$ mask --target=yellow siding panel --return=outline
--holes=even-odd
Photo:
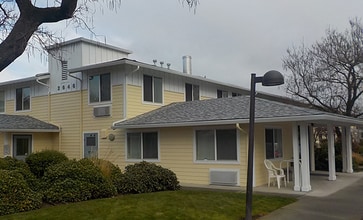
[[[265,153],[265,128],[282,128],[283,144],[282,142],[283,148],[283,159],[292,159],[292,128],[290,123],[272,123],[270,124],[256,124],[255,129],[255,180],[256,186],[267,184],[268,179],[267,176],[267,171],[264,165]],[[271,160],[277,166],[279,166],[281,159]]]
[[[93,112],[94,105],[88,105],[88,93],[84,92],[82,97],[83,109],[82,133],[81,135],[82,137],[84,132],[95,132],[99,133],[98,157],[104,159],[108,160],[118,165],[119,165],[123,162],[119,159],[124,157],[124,148],[120,146],[124,146],[123,137],[123,131],[119,129],[115,130],[111,129],[112,123],[117,121],[123,119],[123,85],[118,85],[112,87],[112,104],[105,104],[107,105],[111,105],[111,116],[101,117],[94,117]],[[112,141],[107,138],[111,134],[115,135],[115,140]],[[83,141],[82,143],[81,152],[83,152]]]
[[[29,115],[30,115],[40,120],[46,121],[49,122],[50,118],[49,119],[49,114],[50,114],[48,110],[49,108],[49,100],[50,100],[48,96],[43,96],[39,97],[33,97],[31,100],[31,111]]]
[[[111,107],[111,116],[101,117],[94,117],[93,113],[94,105],[89,105],[88,102],[88,94],[87,92],[83,92],[83,96],[82,101],[84,107],[82,112],[83,118],[83,131],[92,131],[111,128],[113,122],[123,119],[123,90],[122,86],[118,85],[120,86],[113,86],[112,91],[112,104],[104,104],[106,105],[110,105]]]
[[[72,159],[74,158],[79,159],[82,153],[81,148],[82,145],[80,131],[80,125],[81,111],[80,113],[81,105],[81,95],[80,97],[81,92],[70,92],[68,93],[56,94],[52,95],[51,104],[51,112],[52,110],[51,118],[51,122],[61,127],[60,142],[59,150],[66,154],[66,156]]]
[[[143,102],[142,97],[142,86],[127,85],[127,118],[131,118],[144,113],[147,112],[151,111],[160,107],[164,105],[167,105],[174,102],[180,102],[184,101],[184,94],[182,93],[168,91],[164,90],[163,95],[163,104]]]
[[[172,92],[170,91],[165,91],[164,94],[164,105],[165,105],[175,102],[181,102],[185,101],[185,98],[183,93]]]
[[[182,184],[200,184],[207,185],[210,183],[209,176],[209,169],[229,169],[240,170],[240,177],[241,179],[245,178],[243,168],[245,165],[243,153],[245,148],[246,136],[244,133],[240,134],[240,153],[241,163],[237,164],[199,163],[194,162],[194,128],[188,127],[183,128],[165,128],[160,130],[160,165],[161,165],[174,171]]]
[[[57,144],[55,140],[57,140],[58,133],[33,133],[32,138],[33,136],[33,147],[32,152],[38,152],[44,150],[59,150],[56,148],[58,148]]]
[[[142,87],[139,86],[127,85],[127,105],[126,103],[127,109],[127,118],[131,118],[146,112],[153,110],[162,106],[161,104],[145,103],[143,103],[142,98]]]

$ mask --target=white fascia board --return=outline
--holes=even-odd
[[[57,129],[0,129],[0,132],[16,132],[33,133],[59,133],[60,131],[59,129],[55,130]]]
[[[9,81],[1,82],[0,81],[0,86],[6,85],[10,85],[18,83],[22,83],[31,81],[35,81],[36,79],[36,77],[32,76],[34,77],[30,77],[18,79]]]
[[[118,60],[95,64],[80,67],[71,69],[70,68],[69,73],[83,72],[84,71],[101,68],[109,67],[126,64],[131,65],[136,67],[138,66],[142,68],[149,69],[157,71],[160,71],[176,75],[202,81],[220,85],[223,86],[231,87],[242,90],[249,91],[248,89],[243,87],[227,83],[225,83],[200,76],[196,75],[192,75],[188,74],[178,71],[161,67],[132,60],[130,60],[126,58],[127,59],[122,59]],[[281,98],[281,96],[272,95],[267,93],[259,92],[272,97]]]

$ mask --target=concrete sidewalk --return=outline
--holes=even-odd
[[[298,192],[294,192],[290,189],[282,188],[278,190],[272,188],[262,187],[257,187],[253,190],[257,193],[278,193],[286,195],[289,194],[298,197],[298,201],[273,212],[263,217],[259,218],[261,220],[308,220],[344,220],[363,220],[363,172],[350,174],[337,173],[337,180],[333,181],[328,181],[325,174],[312,175],[311,179],[312,191],[307,193]]]

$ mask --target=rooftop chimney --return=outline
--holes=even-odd
[[[191,59],[191,56],[186,55],[188,56],[183,56],[183,73],[190,74],[191,76],[192,72]]]

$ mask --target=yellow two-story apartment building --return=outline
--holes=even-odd
[[[203,185],[214,184],[240,186],[246,185],[246,176],[248,117],[248,102],[245,97],[250,93],[247,89],[190,74],[190,56],[183,57],[184,72],[172,70],[169,65],[163,67],[156,64],[148,64],[129,59],[131,51],[83,38],[79,38],[48,47],[49,72],[18,80],[0,83],[0,157],[11,156],[22,160],[31,153],[47,149],[58,150],[75,159],[96,157],[108,160],[123,168],[128,164],[145,160],[157,163],[173,170],[182,184],[196,184]],[[357,120],[292,105],[290,100],[267,94],[259,94],[264,98],[257,102],[256,123],[256,159],[254,167],[255,176],[254,185],[262,185],[268,182],[263,160],[270,159],[275,161],[294,158],[295,168],[299,167],[300,160],[307,161],[301,170],[296,170],[295,180],[301,178],[301,181],[296,181],[293,189],[307,191],[311,189],[309,176],[309,151],[314,147],[307,142],[311,124],[316,122],[329,125],[338,124],[347,128],[353,124],[361,124]],[[350,139],[348,137],[345,145],[345,172],[352,172]],[[332,180],[336,172],[331,171]]]

